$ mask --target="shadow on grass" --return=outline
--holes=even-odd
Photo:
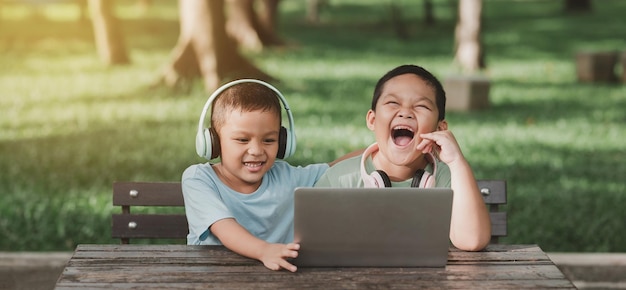
[[[0,243],[0,250],[14,251],[18,250],[45,251],[71,250],[79,243],[120,243],[110,238],[110,214],[118,209],[112,209],[111,198],[113,181],[179,181],[183,170],[192,163],[196,163],[192,149],[193,131],[180,129],[188,124],[168,123],[146,123],[125,124],[123,128],[94,127],[87,131],[70,135],[0,142],[0,156],[11,156],[0,161],[0,183],[1,187],[0,206],[1,213],[0,230],[3,237]],[[27,239],[20,234],[29,233]]]
[[[600,126],[611,123],[618,124],[626,122],[626,111],[618,109],[626,106],[626,99],[615,91],[624,85],[618,84],[593,84],[541,83],[532,82],[528,83],[509,81],[496,81],[492,82],[490,96],[491,104],[488,109],[470,112],[449,112],[448,117],[456,122],[475,122],[496,124],[521,123],[531,126],[535,123],[550,124],[560,121],[568,121],[566,122],[585,120],[591,124]],[[526,91],[524,96],[514,95],[521,91]],[[533,96],[532,92],[537,92]]]
[[[626,215],[619,205],[626,203],[626,185],[620,181],[621,176],[626,176],[626,167],[623,162],[626,158],[626,152],[619,149],[578,149],[537,142],[488,144],[480,148],[472,148],[472,156],[483,156],[479,158],[469,158],[477,178],[482,179],[506,179],[508,187],[508,202],[505,208],[509,216],[508,226],[509,232],[504,242],[539,244],[545,251],[596,251],[619,252],[626,251],[626,241],[624,236],[615,234],[623,225]],[[507,166],[498,163],[506,163],[511,160],[516,160]],[[566,245],[561,242],[565,240],[569,241]]]

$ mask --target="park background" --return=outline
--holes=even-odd
[[[153,86],[178,39],[178,14],[176,1],[153,1],[147,10],[140,10],[134,1],[117,1],[116,9],[132,63],[127,65],[107,67],[98,59],[90,22],[80,22],[78,8],[70,3],[47,4],[37,16],[27,6],[5,5],[0,13],[0,251],[70,251],[81,243],[119,243],[110,237],[110,215],[117,210],[110,204],[113,181],[179,181],[182,171],[191,164],[206,162],[195,154],[194,141],[200,111],[209,95],[200,80],[175,89]],[[449,123],[478,179],[507,179],[508,188],[508,235],[501,243],[537,244],[547,251],[626,252],[625,210],[626,141],[626,85],[618,83],[581,84],[576,79],[575,54],[580,51],[626,51],[626,1],[615,0],[595,1],[589,13],[564,13],[563,1],[545,0],[528,1],[484,0],[482,34],[488,68],[480,74],[491,80],[490,107],[479,111],[446,113]],[[433,1],[436,21],[432,26],[423,24],[420,1],[362,1],[336,0],[320,11],[320,24],[307,24],[304,1],[283,1],[280,6],[279,33],[290,45],[244,54],[260,68],[280,81],[275,83],[288,100],[294,115],[297,134],[297,151],[288,161],[297,165],[327,161],[370,144],[374,140],[364,121],[376,80],[389,69],[409,62],[426,67],[441,79],[461,73],[453,62],[455,1]],[[390,2],[400,7],[409,35],[403,39],[394,34]]]

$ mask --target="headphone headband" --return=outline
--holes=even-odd
[[[365,188],[372,188],[391,187],[391,181],[385,172],[381,170],[375,170],[372,174],[368,174],[365,168],[366,159],[379,149],[378,143],[374,143],[366,148],[361,157],[360,171],[362,180]],[[413,179],[412,187],[434,187],[435,178],[434,177],[436,173],[436,161],[435,156],[431,153],[426,153],[425,157],[427,161],[432,163],[433,169],[433,173],[431,174],[422,170],[417,172],[421,173],[416,175],[418,180]]]
[[[378,143],[374,143],[369,146],[366,149],[363,153],[361,159],[361,164],[360,168],[361,172],[361,176],[364,183],[364,187],[369,188],[384,187],[384,184],[378,184],[378,180],[373,178],[368,178],[366,177],[370,177],[365,168],[365,160],[375,152],[379,150]]]
[[[227,89],[241,83],[255,83],[260,84],[270,89],[276,93],[286,112],[288,118],[289,126],[286,138],[284,158],[291,156],[295,151],[296,144],[294,123],[292,113],[285,98],[280,91],[273,86],[263,81],[255,79],[239,79],[225,84],[220,87],[210,95],[203,108],[198,124],[196,139],[196,150],[199,156],[211,159],[210,142],[205,141],[210,138],[205,136],[204,122],[209,108],[218,96]]]

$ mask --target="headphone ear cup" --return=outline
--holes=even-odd
[[[285,150],[284,155],[282,158],[287,158],[291,156],[295,153],[296,145],[295,137],[295,133],[291,130],[286,129],[284,126],[281,126],[281,131],[284,131],[284,146]]]
[[[213,128],[206,128],[203,130],[198,132],[196,136],[196,153],[201,157],[205,158],[209,160],[216,158],[220,155],[220,148],[219,139],[216,132]]]
[[[197,155],[204,158],[207,158],[207,144],[208,144],[205,136],[206,134],[207,129],[206,128],[198,131],[196,135],[195,146]],[[211,140],[207,141],[210,142],[210,141]]]
[[[391,187],[391,181],[387,174],[384,171],[380,170],[376,170],[370,175],[374,180],[375,183],[377,187],[382,188]]]
[[[208,159],[214,159],[220,156],[221,152],[220,142],[219,137],[216,131],[211,127],[207,129],[205,129],[205,131],[206,143],[211,146],[206,146],[212,151],[208,152],[207,152],[206,156],[210,158],[206,158]]]
[[[280,128],[278,142],[278,152],[276,157],[280,159],[283,159],[289,156],[291,154],[287,154],[287,149],[289,142],[288,137],[288,133],[285,127],[281,126]]]

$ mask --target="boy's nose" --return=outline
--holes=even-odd
[[[407,118],[411,119],[414,118],[413,113],[406,109],[402,109],[399,113],[398,116],[403,118]]]
[[[252,155],[258,155],[262,154],[263,150],[262,149],[262,144],[261,144],[257,142],[251,142],[249,145],[248,149],[248,153]]]

